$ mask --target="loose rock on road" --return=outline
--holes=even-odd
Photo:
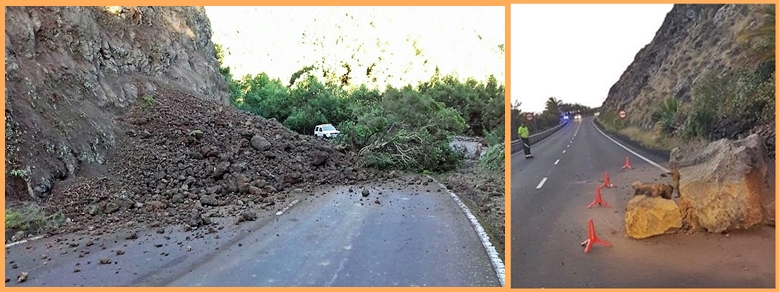
[[[468,219],[444,190],[426,180],[419,179],[414,181],[382,184],[361,186],[328,187],[299,198],[298,203],[278,215],[271,213],[240,225],[233,225],[231,221],[214,221],[220,224],[192,232],[182,232],[180,227],[162,228],[131,236],[120,234],[92,237],[85,235],[41,239],[7,248],[6,277],[14,279],[6,285],[33,286],[501,286],[498,277],[480,240]],[[30,274],[24,283],[15,282],[21,271]]]

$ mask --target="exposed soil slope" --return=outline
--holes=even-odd
[[[104,164],[122,132],[115,117],[136,100],[157,95],[155,83],[169,84],[205,99],[227,104],[228,100],[226,85],[218,70],[209,21],[202,7],[6,7],[6,198],[26,200],[47,198],[55,182],[94,172],[93,168]]]

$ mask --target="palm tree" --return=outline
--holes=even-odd
[[[511,106],[512,109],[517,109],[518,111],[522,103],[519,101],[517,100],[513,102]]]
[[[748,51],[748,59],[756,63],[771,62],[775,60],[775,5],[771,4],[766,6],[759,10],[759,13],[763,16],[764,20],[762,24],[756,28],[751,30],[746,29],[740,32],[737,37],[737,42],[750,47],[752,49]]]
[[[555,115],[559,114],[559,108],[562,102],[558,99],[554,97],[549,97],[549,98],[546,102],[546,111],[550,113]]]

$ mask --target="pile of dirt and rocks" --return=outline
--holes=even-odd
[[[167,224],[181,223],[194,227],[208,222],[208,216],[231,216],[250,221],[258,210],[270,209],[315,185],[350,183],[376,178],[377,172],[357,168],[358,157],[337,150],[325,142],[287,130],[280,123],[257,116],[160,85],[153,100],[140,100],[124,115],[119,118],[121,126],[125,129],[124,136],[117,137],[117,151],[107,159],[108,171],[103,175],[80,179],[68,185],[55,189],[46,204],[49,212],[63,212],[70,223],[61,232],[80,230],[92,226],[96,228],[107,226],[106,222],[123,222],[129,219]],[[206,212],[219,209],[227,212]]]
[[[146,79],[188,90],[205,100],[213,100],[225,105],[229,104],[228,86],[220,73],[214,45],[211,41],[211,25],[203,7],[191,6],[128,6],[49,6],[43,7],[18,6],[6,8],[6,46],[5,50],[6,64],[6,199],[10,201],[34,201],[47,199],[54,184],[80,176],[103,163],[108,153],[116,147],[116,136],[122,135],[116,127],[116,116],[137,100],[154,94],[155,86]]]

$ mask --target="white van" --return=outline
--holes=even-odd
[[[333,138],[337,137],[340,133],[333,125],[329,124],[320,124],[315,127],[314,134],[316,137]]]

